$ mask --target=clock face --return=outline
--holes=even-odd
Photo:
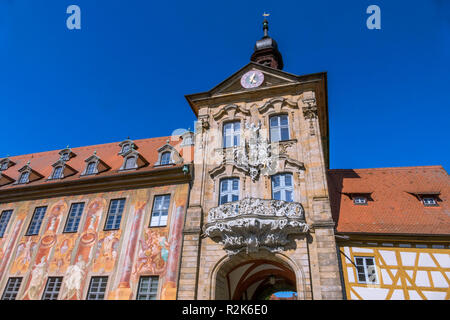
[[[264,80],[264,77],[263,73],[258,70],[251,70],[243,75],[241,79],[241,85],[245,88],[255,88],[260,86]]]

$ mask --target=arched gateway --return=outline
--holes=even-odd
[[[302,270],[292,265],[294,263],[282,255],[269,253],[268,251],[254,254],[240,254],[230,257],[226,257],[218,263],[212,275],[211,299],[222,300],[267,300],[272,294],[282,291],[286,291],[295,292],[295,296],[299,299],[304,299],[304,282]]]

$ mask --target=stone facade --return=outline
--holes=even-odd
[[[326,176],[328,147],[326,135],[328,124],[320,121],[326,121],[326,109],[325,74],[319,74],[313,77],[299,77],[253,63],[251,63],[207,93],[186,96],[193,110],[198,113],[199,123],[196,133],[194,157],[195,177],[190,196],[183,236],[183,248],[178,299],[200,299],[231,298],[234,293],[222,294],[225,289],[230,290],[230,285],[220,279],[220,275],[245,262],[257,259],[278,262],[289,268],[296,276],[295,281],[299,299],[342,299],[342,293],[329,199]],[[221,243],[207,236],[208,213],[219,205],[220,179],[231,177],[239,179],[239,198],[272,199],[271,176],[278,173],[291,173],[293,178],[293,200],[304,208],[306,232],[299,232],[293,237],[294,245],[288,248],[272,251],[260,248],[230,256]],[[288,115],[290,136],[288,140],[270,143],[269,122],[271,115]],[[223,148],[223,126],[230,121],[240,121],[240,144],[232,148]],[[243,75],[253,70],[263,73],[266,80],[258,89],[245,90],[236,84]],[[252,152],[258,155],[258,151],[272,160],[265,162],[257,157],[253,159],[253,169],[258,171],[252,173],[250,169]],[[252,138],[255,134],[257,127],[259,140],[252,149]],[[244,161],[246,166],[242,165],[243,153],[247,153],[250,157]]]

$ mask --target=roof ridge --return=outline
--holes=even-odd
[[[431,165],[427,166],[415,166],[395,167],[389,167],[369,168],[364,168],[344,169],[328,169],[328,172],[339,172],[360,171],[370,171],[393,170],[391,171],[397,170],[402,171],[400,170],[420,169],[418,168],[427,169],[433,169],[431,168],[439,169],[443,169],[445,170],[442,165]]]
[[[47,155],[51,153],[58,152],[64,149],[65,148],[61,149],[57,149],[45,151],[31,153],[27,154],[23,154],[1,158],[0,159],[9,158],[9,159],[13,159],[21,157],[29,157],[33,156],[33,158]],[[90,148],[109,145],[116,144],[120,143],[120,141],[113,141],[115,142],[110,142],[84,146],[69,148],[72,150],[81,150],[85,148]],[[170,136],[163,136],[161,137],[157,137],[138,139],[132,141],[138,142],[161,139],[166,139],[172,137]]]

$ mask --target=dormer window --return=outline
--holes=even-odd
[[[8,168],[8,162],[3,162],[2,164],[1,162],[0,169],[2,171],[7,170]]]
[[[61,160],[65,162],[69,161],[71,158],[75,156],[75,155],[69,147],[67,147],[59,152],[60,157],[60,161]]]
[[[120,151],[118,154],[124,156],[125,156],[130,152],[138,149],[137,145],[135,145],[133,141],[129,139],[127,139],[119,143]]]
[[[422,199],[422,201],[425,207],[426,206],[438,206],[436,199],[436,197],[432,196],[424,196]]]
[[[30,172],[26,171],[27,172],[23,172],[20,176],[18,183],[20,184],[24,184],[29,182],[29,176]]]
[[[39,173],[32,169],[30,165],[30,161],[28,161],[27,164],[20,169],[19,170],[20,175],[18,180],[17,180],[15,184],[23,184],[32,182],[40,179],[44,177]]]
[[[183,163],[184,160],[178,152],[173,146],[169,144],[169,140],[167,140],[166,144],[161,147],[157,150],[158,152],[158,160],[155,164],[155,166],[165,166]]]
[[[62,178],[63,166],[59,166],[55,168],[52,175],[52,179],[58,179]]]
[[[95,172],[96,167],[96,163],[94,162],[90,162],[87,166],[86,171],[86,175],[94,174]]]
[[[141,155],[140,156],[139,152],[132,148],[127,153],[122,155],[124,157],[124,161],[122,167],[118,170],[128,170],[137,169],[142,167],[148,165],[148,161]]]
[[[135,169],[137,167],[136,164],[136,158],[133,156],[129,156],[131,157],[126,158],[123,170],[131,169]]]
[[[10,167],[14,165],[15,163],[10,160],[9,158],[5,158],[0,161],[0,171],[4,171],[8,169]]]
[[[367,197],[363,196],[355,196],[353,199],[353,203],[356,205],[367,205]]]
[[[125,144],[124,146],[123,144],[122,151],[120,152],[124,153],[127,153],[131,148],[131,144]]]
[[[100,173],[109,169],[111,168],[97,156],[96,150],[95,152],[94,150],[94,154],[85,160],[86,164],[86,166],[81,176],[92,175]]]
[[[52,174],[48,177],[49,180],[62,179],[69,176],[73,175],[78,172],[77,171],[71,167],[64,161],[60,159],[55,163],[52,165],[54,169],[53,170]]]
[[[160,164],[163,165],[167,165],[171,163],[171,152],[165,152],[161,154],[161,159]]]

